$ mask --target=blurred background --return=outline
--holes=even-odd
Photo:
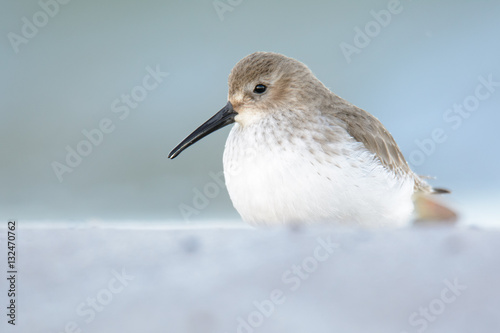
[[[2,73],[0,107],[0,220],[16,218],[21,221],[159,221],[163,223],[203,223],[209,220],[242,222],[233,208],[225,188],[215,176],[222,171],[222,154],[230,126],[216,132],[190,148],[175,160],[166,159],[168,152],[182,139],[227,103],[227,75],[238,60],[254,51],[274,51],[296,58],[308,65],[321,81],[334,92],[378,117],[393,135],[416,173],[437,177],[431,184],[453,190],[447,201],[461,212],[464,223],[499,225],[499,172],[500,112],[500,42],[500,2],[496,1],[316,1],[105,1],[42,1],[3,2],[0,17],[0,66]]]

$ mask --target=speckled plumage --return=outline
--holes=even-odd
[[[411,170],[392,136],[375,117],[334,94],[317,79],[307,66],[296,60],[276,53],[256,52],[239,61],[229,75],[228,104],[188,136],[169,153],[169,158],[175,158],[180,152],[215,130],[236,122],[227,139],[223,160],[226,185],[233,204],[244,220],[254,225],[268,225],[294,223],[315,223],[324,221],[368,226],[383,225],[400,225],[409,220],[413,210],[413,199],[422,198],[428,194],[445,190],[434,190]],[[456,216],[450,210],[448,217]]]
[[[276,53],[258,52],[243,58],[234,68],[229,77],[229,100],[238,114],[235,119],[237,123],[233,128],[228,138],[224,155],[224,166],[228,190],[235,207],[246,221],[255,224],[322,221],[330,219],[340,222],[362,224],[366,221],[378,224],[391,224],[405,222],[412,212],[412,196],[415,191],[431,192],[428,184],[412,172],[392,136],[374,116],[344,100],[327,89],[303,63]],[[269,87],[265,95],[257,95],[252,92],[256,84],[263,84]],[[231,168],[241,172],[231,173]]]

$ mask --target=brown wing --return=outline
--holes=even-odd
[[[380,160],[384,166],[397,173],[411,173],[409,166],[392,136],[385,128],[379,120],[367,112],[354,106],[348,110],[340,110],[336,112],[335,116],[346,124],[346,129],[351,136],[358,141],[364,144],[366,148],[375,154]]]
[[[431,187],[428,184],[413,173],[392,136],[377,118],[365,111],[347,102],[340,107],[337,103],[334,113],[335,117],[343,122],[348,133],[356,140],[364,144],[367,149],[376,155],[384,166],[395,173],[401,175],[414,175],[415,179],[415,190],[427,192],[431,191]]]

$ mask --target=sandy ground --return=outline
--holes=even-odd
[[[395,332],[500,332],[500,230],[467,227],[457,228],[412,228],[397,230],[358,230],[323,227],[289,229],[254,230],[249,228],[219,227],[177,229],[136,223],[126,226],[81,225],[75,228],[69,225],[21,225],[17,231],[18,264],[16,310],[16,326],[7,324],[7,283],[0,283],[2,306],[2,332],[200,332],[207,333],[242,332]],[[1,253],[6,253],[6,227],[0,233]],[[1,270],[6,273],[6,255],[2,255]]]

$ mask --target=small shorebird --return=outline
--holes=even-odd
[[[291,223],[308,223],[329,221],[367,226],[380,225],[400,225],[408,222],[414,209],[413,200],[435,193],[442,193],[448,191],[432,188],[411,170],[392,136],[377,118],[334,94],[319,81],[305,64],[277,53],[256,52],[239,61],[229,75],[228,103],[217,113],[193,132],[171,151],[168,157],[173,159],[185,149],[207,135],[225,126],[236,122],[227,139],[223,159],[225,180],[229,194],[234,206],[245,221],[255,225],[267,225]]]

